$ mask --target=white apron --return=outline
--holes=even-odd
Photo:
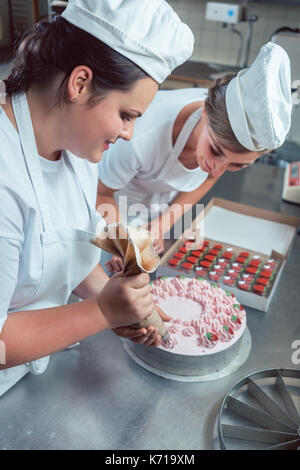
[[[120,200],[120,196],[127,196],[128,209],[134,204],[144,204],[147,208],[149,212],[141,214],[137,217],[133,214],[128,216],[127,221],[131,224],[137,225],[146,223],[151,213],[151,204],[152,206],[152,216],[155,216],[155,209],[154,205],[158,206],[163,203],[168,204],[173,200],[177,193],[182,191],[187,192],[193,191],[203,183],[209,175],[202,171],[199,167],[193,170],[190,170],[183,166],[178,159],[190,135],[201,117],[203,108],[199,108],[192,114],[185,123],[178,136],[174,146],[159,174],[153,179],[144,179],[136,177],[123,189],[114,193],[118,203]],[[121,203],[119,204],[122,220],[124,220],[125,212]],[[159,210],[156,211],[158,216]]]
[[[41,235],[41,241],[43,257],[41,282],[38,290],[32,298],[26,298],[26,288],[23,286],[24,296],[24,306],[18,308],[18,311],[49,308],[64,305],[68,302],[71,293],[89,274],[99,262],[99,249],[90,243],[91,233],[96,232],[97,225],[103,223],[103,220],[93,207],[89,206],[86,189],[90,186],[90,181],[85,181],[80,172],[76,170],[76,163],[69,161],[78,180],[86,202],[90,224],[90,232],[68,228],[57,230],[51,224],[49,217],[46,192],[34,135],[28,104],[25,93],[12,97],[12,103],[19,132],[19,136],[28,172],[33,186],[43,225],[43,231]],[[29,372],[38,375],[45,371],[49,362],[49,356],[32,362],[0,371],[0,396],[4,393]],[[12,313],[14,309],[7,312]]]

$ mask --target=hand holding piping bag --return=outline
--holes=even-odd
[[[124,263],[123,273],[124,277],[135,275],[144,272],[149,274],[156,270],[160,261],[159,257],[154,249],[150,233],[144,229],[139,229],[132,227],[128,227],[119,223],[106,226],[102,232],[96,235],[92,241],[98,247],[115,255],[119,255],[123,259]],[[135,325],[129,325],[135,328],[146,328],[150,326],[156,327],[162,338],[168,337],[168,332],[163,320],[153,304],[153,313],[142,321]],[[167,320],[162,313],[163,318]]]

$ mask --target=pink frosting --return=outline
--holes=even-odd
[[[174,338],[168,338],[170,339],[163,340],[162,344],[164,348],[169,349],[173,349],[177,344],[178,343],[176,338],[172,337]]]
[[[168,332],[172,334],[174,334],[179,333],[180,329],[180,328],[174,325],[172,325],[168,327]]]
[[[245,311],[241,309],[237,299],[233,296],[227,294],[220,286],[216,287],[205,281],[177,277],[155,280],[151,287],[151,291],[154,303],[158,304],[161,299],[167,300],[172,297],[186,297],[200,304],[202,313],[195,318],[189,320],[183,320],[179,318],[174,318],[167,324],[169,333],[172,335],[180,335],[193,338],[194,337],[199,347],[207,349],[211,349],[219,343],[225,343],[233,339],[235,332],[241,328],[246,316]],[[178,343],[178,339],[172,336],[170,340],[163,341],[162,346],[166,349],[174,349]]]
[[[217,334],[220,339],[220,341],[226,342],[231,341],[234,335],[234,331],[227,325],[223,325],[218,329]]]
[[[217,343],[217,341],[208,339],[206,333],[202,333],[199,337],[198,335],[197,342],[198,346],[199,346],[210,349],[214,347]]]
[[[189,337],[195,335],[195,328],[191,326],[187,326],[186,328],[182,329],[182,332],[183,336]]]
[[[174,277],[170,282],[175,288],[176,290],[180,292],[184,291],[184,292],[186,291],[186,287],[184,282],[183,281],[183,280],[178,277]]]

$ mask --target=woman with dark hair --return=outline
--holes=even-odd
[[[228,75],[218,79],[208,91],[195,88],[178,90],[159,91],[143,117],[137,124],[134,137],[130,142],[120,141],[104,155],[99,167],[98,210],[106,217],[108,222],[127,219],[130,223],[147,227],[152,232],[157,252],[162,253],[164,246],[164,236],[178,219],[204,196],[225,171],[238,171],[253,163],[263,153],[279,147],[283,142],[289,130],[291,115],[291,86],[289,57],[281,47],[269,42],[261,50],[258,56],[250,68],[241,71],[236,75]],[[113,256],[105,264],[109,272],[119,271],[123,267],[120,258]],[[139,207],[136,203],[142,203],[149,209],[139,214]],[[121,196],[127,196],[127,204],[121,204]],[[108,204],[115,209],[107,212]]]
[[[118,138],[130,140],[135,120],[143,114],[156,93],[158,86],[174,68],[188,58],[192,51],[193,35],[164,0],[104,0],[94,3],[87,0],[71,0],[62,16],[52,23],[44,22],[38,24],[35,31],[26,35],[19,44],[11,74],[6,81],[7,101],[0,109],[0,257],[1,261],[0,284],[0,339],[6,350],[5,364],[0,365],[0,396],[28,372],[40,375],[46,368],[51,354],[106,329],[114,328],[117,333],[148,345],[158,344],[161,339],[154,328],[141,328],[133,332],[125,326],[141,321],[152,312],[153,305],[148,284],[150,278],[145,274],[125,278],[118,275],[110,280],[99,265],[99,249],[90,243],[91,236],[104,222],[95,210],[98,170],[95,164],[101,160],[103,152]],[[73,304],[66,304],[72,292],[83,300]]]

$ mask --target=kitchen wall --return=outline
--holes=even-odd
[[[1,26],[2,32],[0,40],[0,48],[9,45],[10,38],[9,21],[9,10],[8,1],[6,0],[1,0],[0,5],[0,16]]]
[[[205,14],[206,0],[167,0],[178,14],[191,28],[195,36],[195,46],[193,55],[191,59],[197,61],[236,65],[239,48],[239,39],[237,35],[231,32],[229,27],[223,29],[220,22],[205,21]],[[257,15],[258,19],[253,28],[253,36],[249,63],[251,63],[256,56],[262,44],[268,41],[269,36],[278,28],[282,26],[287,26],[295,28],[300,26],[300,7],[264,4],[248,3],[249,13]],[[247,33],[247,24],[240,23],[235,26],[245,37]]]
[[[33,4],[32,0],[11,0],[11,6],[13,13],[15,21],[14,22],[14,27],[16,28],[20,27],[21,31],[32,28],[33,24]],[[11,38],[10,39],[9,16],[9,11],[8,0],[0,0],[0,19],[2,26],[2,36],[0,39],[0,48],[9,46]],[[44,17],[48,15],[48,11],[50,0],[39,0],[38,4],[40,15],[40,17]]]

